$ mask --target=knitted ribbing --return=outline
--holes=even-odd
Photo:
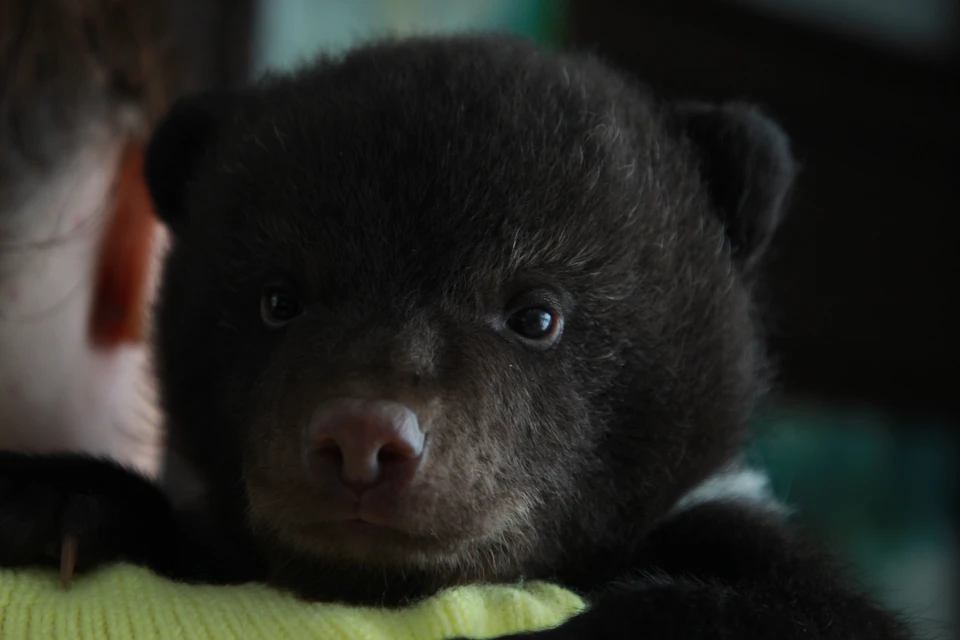
[[[532,582],[517,586],[475,586],[451,589],[411,607],[400,609],[377,609],[298,601],[295,597],[257,584],[227,587],[182,584],[163,579],[142,568],[119,564],[76,578],[71,590],[62,589],[55,572],[39,570],[0,570],[0,639],[136,640],[140,638],[194,640],[305,640],[432,640],[460,636],[483,638],[554,626],[584,609],[584,602],[574,594],[549,584]]]

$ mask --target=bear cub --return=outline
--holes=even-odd
[[[147,156],[147,178],[158,212],[173,236],[157,312],[156,348],[174,480],[188,470],[200,491],[189,499],[161,491],[115,465],[78,456],[32,457],[3,454],[0,565],[58,563],[68,548],[68,572],[116,559],[140,562],[177,579],[219,582],[263,580],[309,599],[397,605],[457,584],[544,578],[580,591],[592,602],[589,611],[533,638],[872,638],[909,638],[906,627],[847,582],[828,557],[792,531],[784,513],[738,456],[754,404],[765,388],[767,368],[752,296],[760,261],[778,225],[796,171],[786,135],[766,114],[748,104],[671,103],[592,56],[548,51],[504,35],[460,35],[375,42],[236,91],[214,91],[180,101],[155,133]]]

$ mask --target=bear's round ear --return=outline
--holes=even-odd
[[[178,234],[186,224],[186,197],[190,184],[195,177],[204,159],[216,143],[219,134],[236,96],[226,90],[217,90],[179,99],[173,106],[150,137],[145,154],[144,169],[146,183],[158,217],[174,234]]]
[[[750,271],[766,249],[782,219],[785,202],[794,182],[797,168],[788,137],[780,126],[756,107],[741,103],[714,105],[697,102],[681,102],[673,106],[675,121],[693,145],[700,164],[699,168],[715,209],[725,227],[731,246],[733,258],[744,272]]]

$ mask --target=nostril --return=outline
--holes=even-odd
[[[391,442],[386,444],[378,450],[377,460],[379,464],[384,465],[414,458],[418,455],[410,447]]]
[[[343,461],[343,453],[338,443],[331,438],[329,438],[322,441],[313,449],[313,453],[330,459],[331,462],[335,462],[337,465],[341,465]]]

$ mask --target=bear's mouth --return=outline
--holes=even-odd
[[[348,497],[318,492],[312,486],[309,491],[296,491],[294,487],[279,488],[269,484],[253,483],[248,480],[248,520],[253,534],[260,539],[266,549],[277,548],[312,562],[385,567],[407,570],[441,565],[458,566],[484,548],[493,547],[503,538],[517,514],[510,501],[502,501],[489,510],[472,508],[475,502],[458,500],[459,494],[451,494],[432,484],[415,487],[398,495],[391,492],[379,494],[372,490],[359,498],[352,494]]]
[[[365,565],[392,566],[397,568],[426,566],[457,556],[465,546],[470,545],[472,539],[455,536],[444,536],[418,533],[358,517],[326,522],[287,522],[273,529],[269,536],[289,549],[319,561]]]
[[[430,485],[400,492],[391,490],[390,485],[372,489],[361,496],[334,488],[319,490],[315,487],[277,487],[270,483],[248,481],[249,520],[255,532],[282,545],[313,557],[399,565],[418,564],[450,554],[485,532],[487,523],[453,515],[455,508],[445,509],[445,495]]]

